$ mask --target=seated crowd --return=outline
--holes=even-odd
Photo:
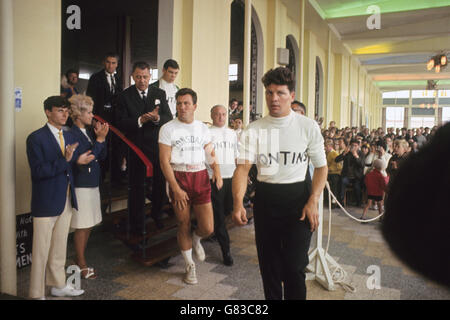
[[[437,130],[437,125],[431,129],[427,127],[414,129],[400,128],[388,128],[386,133],[381,127],[371,130],[364,126],[360,128],[354,127],[347,127],[340,129],[336,127],[335,121],[331,121],[328,128],[321,129],[324,139],[329,171],[328,178],[331,190],[340,203],[346,203],[348,191],[353,191],[353,201],[356,207],[361,207],[363,200],[367,195],[367,199],[361,219],[363,219],[369,207],[375,202],[374,210],[378,208],[380,215],[383,211],[383,200],[388,190],[388,182],[395,178],[396,172],[410,153],[415,153],[429,141]],[[336,206],[334,198],[331,203]]]

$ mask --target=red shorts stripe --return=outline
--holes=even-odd
[[[193,205],[199,205],[206,204],[211,202],[211,187],[207,170],[206,169],[201,171],[195,172],[188,172],[174,171],[175,178],[181,189],[183,189],[187,194],[189,198],[189,202]],[[169,187],[169,194],[171,199],[173,199],[173,192]]]

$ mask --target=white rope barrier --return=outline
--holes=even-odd
[[[337,199],[335,195],[332,193],[328,182],[326,182],[326,187],[328,191],[328,207],[329,211],[328,230],[328,236],[327,243],[322,260],[328,260],[331,262],[331,266],[327,272],[331,275],[330,279],[333,283],[328,285],[329,288],[336,284],[340,285],[345,291],[352,293],[356,292],[355,288],[347,282],[345,281],[347,277],[347,272],[329,256],[328,252],[330,244],[331,237],[332,213],[331,202],[332,197],[345,214],[354,220],[362,223],[366,223],[374,221],[378,219],[383,216],[383,213],[371,219],[364,220],[356,218],[347,211],[341,204]],[[323,267],[327,268],[329,265],[323,266]]]
[[[344,280],[347,278],[347,273],[341,266],[336,264],[331,271],[331,277],[334,283],[339,285],[346,291],[351,293],[355,293],[356,289]],[[328,230],[327,245],[325,251],[325,256],[327,256],[329,248],[331,236],[331,220],[332,216],[331,199],[332,195],[336,201],[339,205],[345,212],[345,209],[341,206],[339,202],[331,191],[328,181],[326,183],[326,187],[328,191],[328,199],[329,199],[328,203],[329,211]]]
[[[382,213],[375,217],[374,218],[365,220],[356,218],[354,216],[347,212],[347,211],[341,204],[337,199],[333,193],[331,191],[328,182],[326,184],[329,194],[329,198],[330,196],[330,194],[339,206],[344,212],[345,214],[354,220],[363,223],[368,223],[374,221],[378,219],[384,215],[384,213]],[[331,212],[331,201],[329,201],[329,208]]]

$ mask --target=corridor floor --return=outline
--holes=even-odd
[[[90,266],[95,267],[98,273],[98,278],[93,280],[82,280],[81,286],[85,291],[85,295],[73,299],[88,300],[198,300],[260,300],[264,299],[254,238],[253,223],[241,228],[235,227],[230,230],[231,245],[235,264],[230,268],[223,265],[220,250],[218,244],[210,241],[203,241],[207,257],[205,262],[196,262],[197,266],[198,285],[188,285],[183,282],[184,266],[183,258],[179,255],[170,258],[170,268],[146,267],[138,264],[130,259],[131,251],[118,240],[100,227],[94,230],[88,245],[87,256]],[[307,281],[308,300],[421,300],[425,299],[450,300],[450,290],[423,278],[408,268],[393,255],[381,235],[378,221],[362,224],[351,219],[338,210],[333,210],[330,247],[328,252],[347,273],[345,281],[354,288],[356,292],[348,292],[338,285],[334,291],[326,290],[314,280]],[[30,266],[18,271],[18,296],[27,297]],[[381,277],[379,289],[373,287],[368,280],[372,275],[374,268],[378,268]],[[328,223],[328,212],[324,214],[323,234],[323,247],[327,245]],[[67,265],[71,265],[74,254],[73,245],[70,236]],[[351,212],[358,218],[362,209],[350,208]],[[368,211],[372,217],[376,215],[376,211]],[[311,247],[315,246],[314,233]]]

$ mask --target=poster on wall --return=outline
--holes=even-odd
[[[31,214],[24,214],[16,216],[16,263],[18,270],[31,264],[32,250],[33,226],[33,222]]]

